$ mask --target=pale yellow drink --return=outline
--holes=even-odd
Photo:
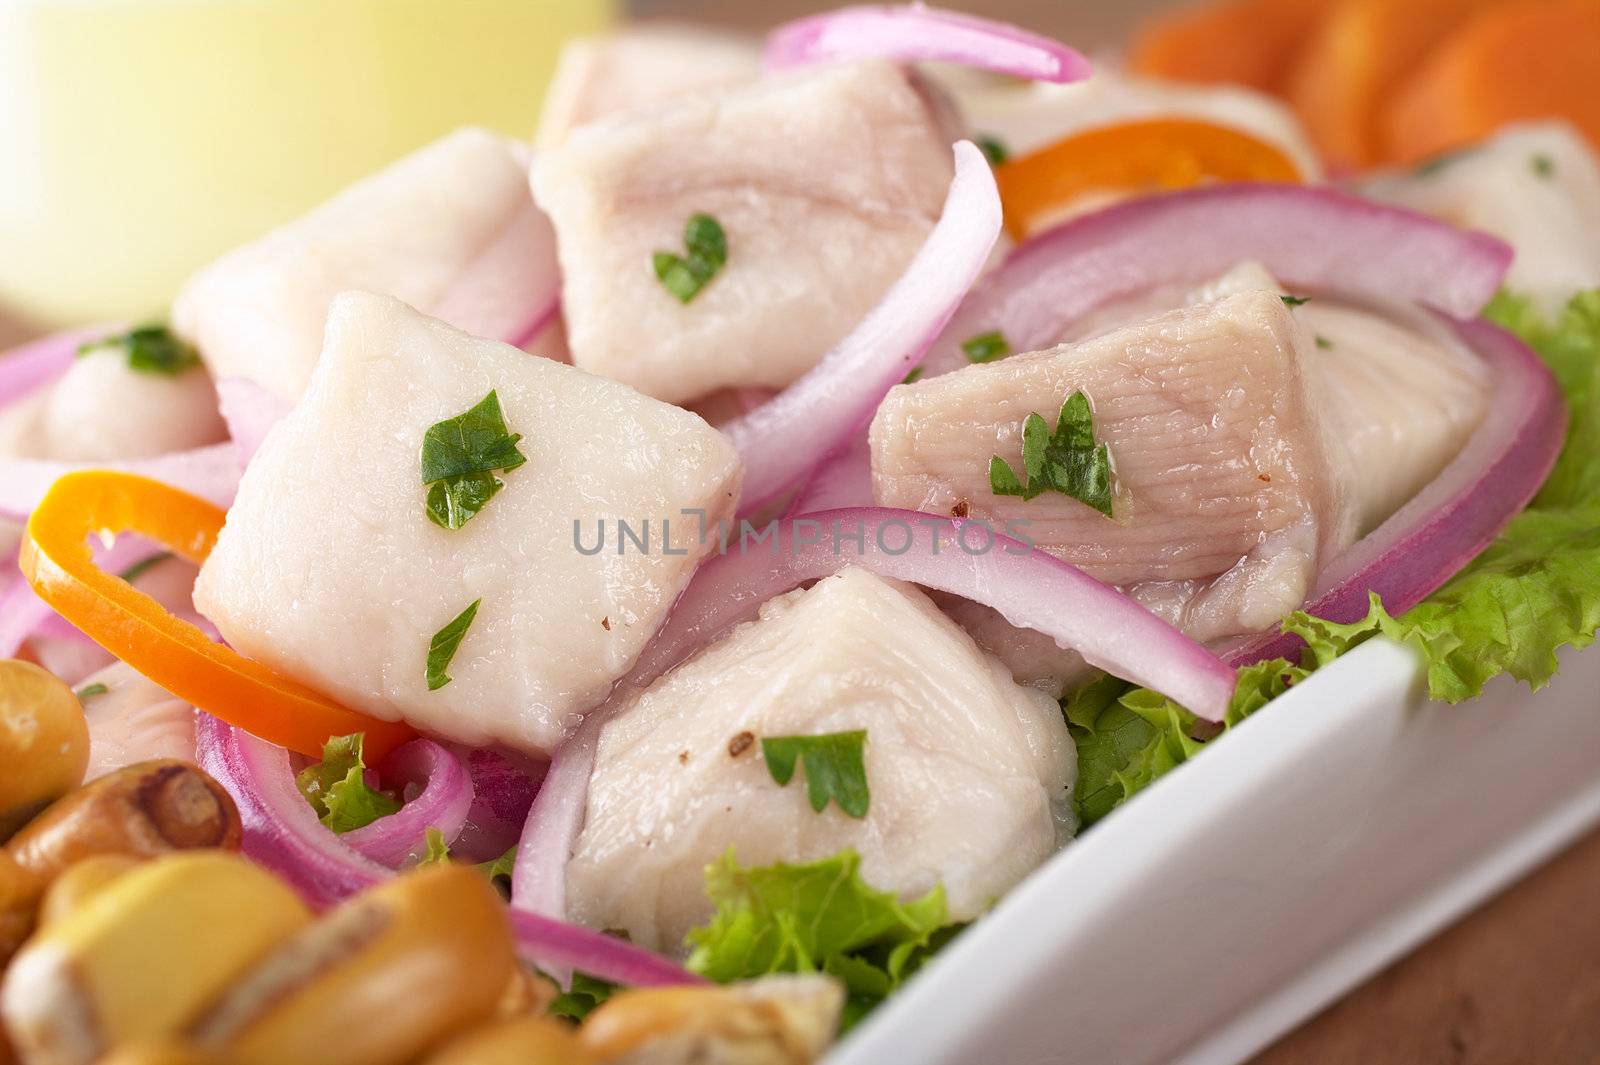
[[[45,324],[162,314],[177,285],[192,268],[302,211],[367,172],[460,124],[475,123],[530,137],[556,51],[566,37],[599,29],[611,15],[612,0],[0,0],[0,303]]]

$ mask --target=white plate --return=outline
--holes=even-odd
[[[1333,664],[1135,798],[1049,862],[962,936],[837,1049],[827,1065],[1058,1065],[1223,1064],[1241,1061],[1600,821],[1600,651],[1567,655],[1557,681],[1536,696],[1501,677],[1482,698],[1451,708],[1425,699],[1420,668],[1407,651],[1373,641]]]

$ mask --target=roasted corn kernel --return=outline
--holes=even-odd
[[[771,976],[752,983],[728,986],[693,985],[629,990],[618,994],[592,1012],[580,1030],[582,1044],[608,1065],[811,1065],[829,1045],[836,1032],[844,999],[842,987],[828,976]]]
[[[598,1059],[583,1047],[571,1025],[550,1017],[528,1016],[485,1026],[455,1039],[425,1060],[424,1065],[598,1065]]]
[[[39,931],[17,955],[0,986],[0,1013],[27,1065],[87,1065],[126,1043],[173,1037],[248,966],[311,922],[310,914],[292,891],[270,874],[233,855],[217,852],[170,855],[123,874],[68,916]]]
[[[67,685],[37,665],[17,660],[0,660],[0,842],[8,838],[44,807],[80,784],[88,763],[89,733],[81,704]]]
[[[167,1041],[133,1044],[115,1051],[95,1065],[232,1065],[226,1059],[182,1043]]]
[[[43,927],[68,917],[91,898],[123,875],[142,864],[139,859],[113,854],[101,854],[84,859],[73,864],[55,878],[46,891],[38,910],[38,923]]]
[[[431,865],[379,885],[338,908],[253,965],[190,1027],[189,1038],[202,1047],[216,1048],[241,1065],[401,1065],[446,1038],[489,1019],[516,966],[509,924],[501,898],[482,876],[462,865]]]

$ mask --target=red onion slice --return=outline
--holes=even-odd
[[[481,862],[497,859],[518,843],[529,812],[549,767],[548,760],[536,760],[487,748],[460,748],[460,752],[472,779],[474,797],[461,834],[452,846],[453,853],[469,860]]]
[[[614,983],[642,987],[708,983],[705,979],[689,972],[665,957],[632,945],[621,939],[513,907],[509,912],[518,943],[546,972],[579,970]]]
[[[722,427],[741,453],[745,469],[741,511],[748,514],[800,480],[825,457],[869,421],[884,395],[916,366],[978,276],[1000,232],[1002,213],[997,188],[989,165],[976,146],[964,141],[955,144],[955,174],[939,220],[904,274],[860,324],[805,375],[761,408]]]
[[[373,861],[394,868],[424,855],[427,830],[435,827],[451,845],[462,831],[474,797],[473,783],[459,755],[429,739],[416,739],[395,750],[379,767],[380,779],[389,787],[421,782],[423,789],[393,814],[341,835],[342,843]]]
[[[430,314],[476,335],[499,339],[521,348],[552,320],[559,308],[560,277],[554,229],[546,216],[529,199],[498,237],[461,272],[429,310]]]
[[[125,327],[113,324],[102,324],[53,334],[14,348],[0,355],[0,408],[8,405],[56,379],[69,368],[81,345],[122,331]]]
[[[13,558],[7,571],[14,576],[0,593],[0,659],[15,657],[28,639],[37,636],[88,641],[87,637],[62,618],[35,593],[27,580],[23,579]],[[110,549],[95,549],[98,565],[105,570],[118,572],[147,556],[151,550],[149,542],[136,537],[122,537]]]
[[[1416,302],[1464,319],[1475,316],[1498,289],[1513,254],[1510,246],[1485,234],[1461,230],[1434,219],[1325,188],[1272,184],[1243,183],[1205,187],[1129,201],[1067,222],[1022,244],[973,291],[928,353],[927,373],[947,372],[970,364],[959,345],[971,337],[999,329],[1015,352],[1055,346],[1073,323],[1097,308],[1165,285],[1198,283],[1217,276],[1244,260],[1256,260],[1290,290],[1308,289],[1357,299]]]
[[[1080,52],[1058,42],[994,20],[926,7],[919,3],[903,6],[870,6],[850,7],[780,25],[767,38],[763,62],[769,71],[824,62],[881,58],[899,61],[942,61],[1027,79],[1064,83],[1082,80],[1092,73],[1090,62]]]
[[[1397,615],[1419,604],[1475,558],[1534,497],[1555,463],[1565,441],[1569,411],[1557,383],[1545,363],[1512,334],[1486,321],[1459,321],[1439,316],[1488,366],[1491,376],[1487,417],[1461,451],[1432,482],[1371,533],[1333,560],[1321,573],[1304,610],[1313,616],[1347,624],[1367,616],[1370,592],[1378,592],[1388,612]],[[1294,657],[1303,643],[1298,636],[1268,634],[1230,650],[1225,657],[1237,665],[1275,657]]]
[[[822,511],[856,507],[869,507],[875,504],[872,487],[870,443],[863,431],[815,469],[789,507],[788,516],[800,516]]]
[[[1222,721],[1237,686],[1234,671],[1209,651],[1127,597],[1055,557],[997,533],[984,524],[889,508],[853,508],[811,514],[774,523],[774,537],[747,551],[736,544],[701,567],[628,677],[616,688],[619,694],[641,689],[735,625],[754,616],[762,604],[777,595],[851,565],[979,602],[1000,612],[1014,626],[1035,629],[1080,652],[1091,665],[1167,695],[1207,720]],[[605,719],[618,702],[615,696],[607,706],[591,713],[558,752],[525,829],[513,881],[513,904],[555,919],[565,916],[565,868],[581,830],[598,737]]]
[[[292,404],[248,378],[230,377],[220,379],[215,383],[221,414],[237,452],[238,464],[241,470],[247,467],[271,427],[292,409]]]
[[[230,506],[238,485],[240,473],[233,443],[223,443],[141,459],[110,462],[78,463],[36,459],[0,458],[0,517],[23,522],[58,478],[70,472],[91,469],[110,469],[138,474],[182,489],[222,507]]]

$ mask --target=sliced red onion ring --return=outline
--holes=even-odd
[[[638,691],[739,622],[749,619],[772,597],[851,565],[976,601],[997,610],[1013,625],[1037,630],[1080,652],[1092,666],[1167,695],[1207,720],[1221,721],[1237,686],[1234,671],[1218,657],[1130,599],[1059,559],[994,531],[984,523],[887,508],[853,508],[816,513],[775,523],[773,537],[745,551],[739,542],[701,567],[617,693]],[[620,702],[616,693],[607,706],[588,715],[577,732],[558,751],[525,829],[513,881],[514,905],[555,918],[565,916],[565,868],[581,830],[597,741],[606,716]]]
[[[237,452],[238,464],[241,470],[247,466],[271,427],[292,409],[292,404],[248,378],[230,377],[216,381],[221,414]]]
[[[1512,248],[1492,237],[1329,189],[1289,185],[1240,183],[1207,187],[1129,201],[1074,219],[1024,243],[971,293],[927,355],[926,373],[942,373],[968,365],[961,342],[999,329],[1015,352],[1055,346],[1073,323],[1097,308],[1165,285],[1198,283],[1217,276],[1244,260],[1256,260],[1291,291],[1304,288],[1357,299],[1416,302],[1461,318],[1475,317],[1497,290],[1511,261]]]
[[[968,141],[955,144],[955,173],[940,219],[912,262],[874,310],[811,370],[765,406],[722,427],[742,454],[745,472],[741,511],[747,514],[791,487],[870,419],[883,396],[918,363],[980,273],[999,234],[1002,215],[998,193],[990,167],[979,150]]]
[[[703,978],[689,972],[665,957],[632,945],[621,939],[513,907],[510,911],[511,921],[519,944],[549,973],[553,970],[577,970],[619,984],[642,987],[706,983]]]
[[[0,596],[0,659],[15,657],[28,639],[38,636],[86,641],[87,637],[63,619],[36,594],[29,583],[21,577],[13,558],[7,571],[16,577],[7,584]],[[135,537],[122,537],[110,549],[96,550],[97,563],[102,569],[117,572],[147,556],[151,550],[148,541]]]
[[[763,62],[769,71],[825,62],[879,58],[901,61],[942,61],[1027,79],[1064,83],[1082,80],[1092,73],[1090,62],[1080,52],[1058,42],[994,20],[926,7],[919,3],[903,6],[870,6],[850,7],[780,25],[767,38]]]
[[[871,477],[871,457],[869,440],[865,432],[861,432],[840,451],[830,456],[815,469],[789,507],[788,516],[800,516],[822,511],[855,507],[869,507],[874,505]]]
[[[461,833],[474,798],[473,782],[460,756],[430,739],[415,739],[393,752],[379,767],[379,776],[386,785],[423,783],[421,792],[404,803],[400,811],[342,835],[341,842],[371,860],[393,868],[424,855],[427,830],[435,827],[451,845]]]
[[[201,765],[236,799],[243,827],[243,852],[253,860],[283,877],[313,908],[326,909],[393,874],[391,870],[354,851],[321,823],[296,786],[289,752],[201,712],[197,715],[196,742]]]
[[[1321,573],[1304,610],[1313,616],[1347,624],[1367,616],[1370,592],[1378,593],[1389,613],[1397,615],[1419,604],[1475,558],[1534,497],[1555,463],[1565,440],[1569,410],[1547,364],[1510,333],[1486,321],[1461,322],[1439,315],[1464,344],[1484,360],[1491,373],[1489,409],[1484,421],[1462,450],[1433,481],[1371,533],[1336,558]],[[1275,657],[1295,658],[1303,642],[1296,636],[1270,633],[1227,652],[1228,660],[1239,665]]]
[[[36,459],[0,458],[0,517],[23,522],[56,480],[67,473],[89,469],[112,469],[138,474],[182,489],[223,507],[231,506],[240,475],[234,446],[230,442],[134,460],[94,463],[78,463]]]
[[[549,220],[529,199],[494,242],[460,272],[430,310],[430,314],[480,336],[495,338],[522,347],[551,321],[559,309],[560,277],[554,230]]]
[[[102,324],[53,334],[14,348],[0,355],[0,407],[6,406],[56,379],[69,368],[81,345],[122,331],[125,327],[112,324]]]
[[[549,767],[548,761],[531,759],[489,748],[465,748],[461,753],[473,782],[474,798],[461,834],[452,846],[453,853],[467,859],[480,862],[498,859],[518,842],[532,804]]]

